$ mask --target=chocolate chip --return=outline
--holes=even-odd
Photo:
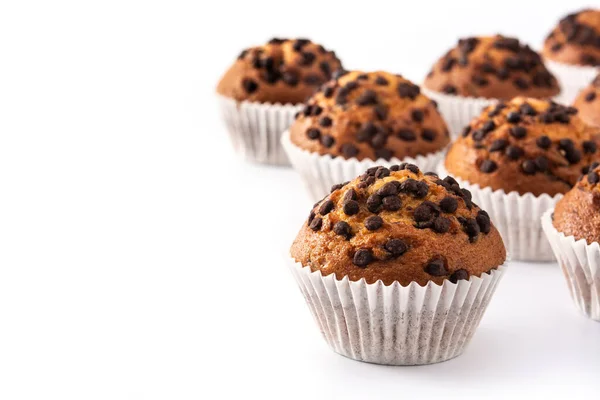
[[[377,76],[375,80],[375,83],[378,85],[384,86],[389,84],[389,82],[385,77],[381,76]]]
[[[480,167],[480,171],[484,172],[485,173],[490,173],[494,172],[497,168],[497,164],[494,161],[490,160],[485,160],[481,163]]]
[[[339,221],[334,224],[333,229],[334,233],[335,233],[346,238],[347,239],[351,237],[352,235],[352,231],[351,227],[347,222],[343,221]]]
[[[377,104],[377,94],[372,90],[366,90],[356,99],[356,103],[361,106],[373,105]]]
[[[295,86],[299,83],[299,78],[297,74],[291,71],[288,71],[283,73],[282,78],[283,82],[291,86]]]
[[[424,117],[424,113],[420,110],[419,109],[415,109],[411,111],[411,118],[413,121],[418,123],[423,121]]]
[[[405,253],[408,249],[408,246],[402,240],[398,239],[389,239],[384,245],[384,249],[388,252],[392,254],[394,256],[400,256]]]
[[[321,134],[320,130],[316,128],[309,128],[306,132],[307,136],[309,139],[314,140],[319,139],[319,138]]]
[[[374,136],[373,137],[370,142],[372,147],[375,148],[379,148],[384,147],[386,143],[388,138],[386,134],[382,132],[381,132],[379,133],[378,133]]]
[[[405,163],[403,169],[409,170],[411,172],[415,174],[418,174],[420,171],[418,167],[418,166],[415,165],[410,163]]]
[[[408,141],[415,141],[416,139],[416,135],[413,131],[406,129],[401,129],[397,134],[397,135],[401,140]]]
[[[424,271],[430,275],[435,276],[442,276],[447,275],[447,271],[445,267],[444,262],[442,259],[434,259],[430,261],[429,261],[425,267],[424,266]]]
[[[520,112],[525,115],[532,116],[533,116],[537,115],[537,111],[528,103],[524,103],[519,106],[519,108]]]
[[[491,227],[491,222],[489,216],[486,211],[480,210],[477,215],[476,218],[477,223],[479,226],[481,232],[485,234],[489,234]]]
[[[373,254],[372,254],[371,250],[362,248],[358,250],[357,250],[355,254],[354,253],[353,261],[354,265],[361,267],[365,267],[366,266],[374,260]]]
[[[299,51],[306,45],[311,42],[307,39],[297,39],[292,46],[293,50],[297,51],[297,52]]]
[[[536,139],[536,143],[538,147],[543,149],[547,149],[551,146],[552,142],[548,136],[541,136]]]
[[[330,193],[334,193],[333,192],[342,188],[346,185],[344,184],[337,184],[333,185],[330,189]]]
[[[514,160],[516,160],[520,158],[524,153],[524,151],[520,148],[516,146],[508,146],[506,149],[505,153],[509,159]]]
[[[592,184],[596,184],[600,181],[600,177],[596,172],[592,171],[588,173],[587,178],[589,183]]]
[[[522,77],[518,77],[513,80],[514,87],[515,86],[520,89],[525,90],[529,88],[530,86],[530,84]]]
[[[388,161],[393,157],[393,153],[392,150],[385,148],[379,148],[381,149],[376,149],[375,152],[376,159],[383,159],[387,161]]]
[[[426,141],[428,142],[432,142],[434,141],[436,137],[436,132],[433,130],[425,128],[421,133],[421,138]]]
[[[523,172],[527,175],[532,175],[536,173],[537,168],[535,162],[531,160],[526,160],[522,163],[521,167]]]
[[[463,226],[464,231],[465,231],[471,240],[473,240],[477,237],[480,232],[480,228],[476,220],[477,219],[469,218],[465,219],[463,218],[461,223]]]
[[[376,194],[382,197],[390,196],[398,194],[398,186],[397,181],[392,181],[386,183],[377,190]]]
[[[308,220],[307,222],[309,226],[310,226],[310,225],[314,219],[316,214],[315,214],[314,210],[311,210],[310,214],[309,215]]]
[[[356,156],[359,152],[358,148],[353,145],[349,143],[346,143],[341,146],[341,151],[345,158],[351,158]]]
[[[451,225],[451,221],[447,218],[441,216],[434,219],[432,229],[437,233],[445,233],[449,230]]]
[[[346,201],[343,205],[343,210],[346,215],[351,216],[357,214],[359,211],[359,204],[358,202],[353,200],[348,200],[350,201]]]
[[[516,138],[517,139],[521,139],[525,137],[527,132],[526,128],[525,128],[521,126],[512,126],[509,130],[510,135]]]
[[[400,209],[402,205],[401,199],[399,197],[395,196],[388,196],[383,198],[382,202],[383,204],[383,208],[388,211],[396,211]]]
[[[328,148],[332,147],[335,142],[335,139],[330,135],[323,135],[321,138],[321,144],[326,147]]]
[[[455,86],[448,84],[447,84],[442,88],[442,92],[446,94],[454,95],[458,92]]]
[[[428,186],[425,182],[419,181],[410,178],[401,183],[400,189],[402,191],[411,194],[417,198],[422,198],[426,196],[429,190]]]
[[[319,125],[323,127],[329,127],[331,126],[333,121],[332,120],[331,118],[327,116],[324,116],[319,119]]]
[[[326,200],[326,201],[322,203],[319,209],[319,213],[322,215],[326,215],[333,210],[334,206],[334,204],[332,200]]]
[[[356,135],[357,141],[362,142],[370,140],[379,130],[376,125],[375,125],[371,122],[369,121],[362,124]]]
[[[592,154],[596,152],[597,148],[597,144],[593,141],[589,140],[590,141],[584,141],[582,145],[583,147],[584,153],[590,153]]]
[[[585,101],[588,102],[593,102],[596,97],[596,93],[592,91],[592,92],[587,93],[584,98]]]
[[[413,217],[416,222],[424,222],[432,220],[436,215],[435,210],[431,207],[430,202],[423,202],[417,207],[415,209],[413,213]]]
[[[323,90],[323,94],[325,98],[330,98],[332,97],[334,92],[334,88],[332,87],[327,87]]]
[[[349,188],[344,194],[342,198],[342,201],[345,202],[352,200],[357,200],[357,195],[353,188]]]
[[[375,176],[378,180],[379,179],[386,177],[390,175],[390,172],[388,168],[384,167],[377,167],[375,174]]]
[[[457,210],[458,206],[458,203],[456,199],[452,197],[445,197],[440,201],[439,205],[441,210],[446,213],[453,213]]]
[[[482,126],[481,130],[486,133],[488,133],[492,131],[496,128],[496,126],[493,120],[487,120]]]
[[[549,162],[547,158],[543,156],[538,156],[534,161],[536,165],[536,167],[538,171],[543,172],[547,171],[549,167]]]
[[[309,228],[313,230],[314,231],[318,231],[321,229],[322,225],[322,219],[319,217],[315,217],[311,222],[309,226]]]
[[[322,61],[319,63],[319,67],[321,71],[326,75],[324,76],[330,76],[331,72],[331,68],[328,62],[326,61]]]
[[[503,67],[502,67],[500,68],[499,68],[496,74],[497,78],[502,81],[506,80],[507,79],[509,75],[509,71],[507,68]]]
[[[378,211],[382,204],[382,200],[380,196],[373,194],[367,198],[367,203],[366,201],[367,208],[369,211],[374,213]]]
[[[457,270],[451,274],[449,279],[452,283],[456,283],[460,280],[467,280],[469,277],[469,273],[464,269],[460,269],[458,270]]]
[[[456,58],[452,57],[451,58],[447,58],[444,60],[443,61],[441,65],[441,69],[443,72],[447,72],[451,70],[456,63]]]
[[[258,85],[254,80],[247,78],[243,80],[242,85],[245,91],[249,94],[253,93],[258,89]]]
[[[310,52],[304,52],[302,53],[301,54],[301,59],[300,64],[304,66],[310,66],[314,62],[316,57],[315,54],[314,54]]]
[[[365,219],[364,225],[368,230],[373,231],[377,230],[383,226],[383,220],[380,216],[374,215],[376,216],[371,216]]]
[[[406,82],[402,82],[398,84],[397,89],[398,93],[401,98],[409,98],[413,100],[420,94],[420,88],[417,86],[411,83]]]
[[[471,127],[472,126],[469,125],[465,126],[465,127],[462,132],[462,136],[464,137],[468,136],[471,131]]]
[[[507,121],[511,123],[517,123],[521,121],[521,116],[519,112],[512,111],[507,114]]]

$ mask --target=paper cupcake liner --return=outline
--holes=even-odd
[[[366,159],[360,161],[355,158],[347,159],[340,157],[332,157],[328,155],[321,155],[304,150],[293,144],[290,139],[289,130],[282,135],[281,141],[293,167],[298,171],[313,201],[317,201],[329,194],[333,185],[352,180],[366,171],[369,167],[380,166],[388,167],[405,162],[415,164],[423,171],[434,171],[437,165],[444,155],[445,149],[424,156],[420,155],[414,158],[408,157],[403,159],[393,158],[388,161],[381,159],[375,161]]]
[[[468,125],[475,117],[479,116],[484,108],[497,103],[496,99],[468,97],[449,95],[429,90],[422,87],[422,92],[428,97],[436,101],[438,105],[438,109],[442,115],[448,126],[452,138],[455,139],[460,136],[464,127]]]
[[[588,66],[581,66],[571,65],[549,60],[545,60],[544,62],[549,71],[557,78],[561,87],[561,94],[556,97],[555,100],[566,105],[571,105],[580,91],[585,87],[589,85],[596,75],[600,72],[599,68]]]
[[[448,279],[441,285],[430,282],[424,287],[414,282],[405,287],[396,282],[386,287],[381,280],[369,285],[365,280],[352,281],[345,277],[338,281],[333,274],[323,276],[320,271],[313,272],[290,257],[288,263],[313,316],[325,340],[334,351],[342,355],[356,360],[386,365],[413,365],[437,363],[456,357],[464,351],[475,331],[504,272],[507,263],[488,273],[452,284]]]
[[[583,239],[577,240],[572,236],[566,236],[553,226],[552,219],[553,209],[545,212],[541,220],[543,228],[565,276],[572,298],[579,309],[590,318],[600,322],[600,244],[596,242],[589,244]]]
[[[246,101],[238,101],[217,94],[221,114],[224,120],[235,151],[245,159],[252,162],[276,165],[290,165],[286,155],[280,144],[281,133],[288,129],[294,121],[296,112],[302,109],[303,105],[261,103]]]
[[[546,210],[553,208],[563,195],[559,194],[552,196],[545,194],[538,196],[528,193],[522,195],[514,191],[507,194],[504,190],[493,190],[489,187],[482,188],[476,184],[472,184],[453,176],[461,187],[468,189],[472,195],[472,201],[488,213],[491,220],[498,230],[502,237],[508,252],[513,260],[530,261],[553,261],[554,257],[549,243],[542,229],[540,218]],[[438,169],[438,173],[442,178],[449,174],[441,163]]]

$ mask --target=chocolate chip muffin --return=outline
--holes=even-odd
[[[341,68],[341,63],[333,51],[328,51],[321,45],[314,43],[307,39],[284,39],[274,38],[264,45],[246,49],[241,52],[237,59],[221,79],[217,87],[217,92],[226,97],[241,101],[249,101],[265,103],[297,104],[302,103],[319,88],[322,84],[330,79],[333,72]]]
[[[579,181],[556,205],[553,215],[553,225],[560,232],[567,236],[572,236],[577,240],[584,239],[589,244],[600,241],[600,169],[599,164],[595,162],[590,166],[589,171],[581,176]]]
[[[556,61],[562,63],[576,65],[600,66],[600,10],[587,9],[574,13],[570,14],[561,19],[558,25],[550,32],[545,41],[542,53],[546,59]]]
[[[597,137],[600,131],[585,124],[577,115],[577,109],[560,105],[551,101],[518,97],[508,102],[501,102],[486,109],[464,129],[462,136],[451,146],[445,161],[445,167],[448,172],[459,178],[482,187],[489,187],[494,190],[501,189],[507,193],[514,191],[522,195],[528,193],[538,196],[544,194],[553,195],[567,192],[576,182],[582,170],[595,161],[600,160],[600,154],[597,150]]]
[[[456,47],[449,50],[442,58],[437,61],[425,79],[424,87],[433,91],[450,95],[457,96],[508,100],[516,96],[523,96],[539,98],[547,98],[557,95],[560,91],[557,81],[544,65],[539,55],[528,46],[521,43],[518,39],[497,35],[490,37],[473,37],[460,39]]]
[[[329,195],[315,205],[291,248],[293,258],[313,271],[320,270],[323,275],[336,274],[338,280],[347,275],[352,282],[365,278],[367,284],[380,280],[388,286],[396,281],[405,286],[412,282],[424,285],[431,281],[441,285],[445,279],[453,282],[486,273],[504,263],[506,255],[501,237],[490,221],[488,214],[472,203],[470,193],[462,188],[450,177],[441,179],[435,174],[423,174],[416,165],[402,164],[390,168],[380,167],[371,168],[358,178],[348,183],[336,186]]]
[[[450,142],[446,125],[437,110],[435,103],[421,93],[418,86],[400,76],[381,71],[367,73],[358,71],[340,73],[310,98],[290,129],[291,134],[290,139],[293,144],[312,153],[337,157],[375,160],[411,157],[436,152],[444,148]]]
[[[578,114],[584,121],[590,125],[600,127],[600,75],[597,75],[590,85],[582,90],[575,100],[573,106],[579,110]]]

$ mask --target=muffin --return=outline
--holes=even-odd
[[[342,67],[335,53],[307,39],[280,39],[274,38],[264,45],[243,50],[233,64],[225,73],[219,82],[216,90],[222,114],[235,150],[246,159],[254,162],[281,165],[289,164],[280,144],[281,133],[286,130],[293,121],[295,113],[302,108],[301,104],[325,82],[329,80],[334,72]]]
[[[574,101],[573,106],[579,110],[578,114],[582,120],[583,120],[588,124],[593,126],[600,127],[600,75],[598,75],[587,87],[582,90]]]
[[[590,318],[600,321],[600,173],[600,168],[597,163],[593,163],[580,180],[556,205],[555,209],[547,211],[542,218],[543,227],[566,278],[573,299],[580,310]]]
[[[450,141],[446,124],[437,110],[435,103],[421,93],[419,87],[398,75],[380,71],[367,73],[359,71],[340,73],[310,98],[291,126],[289,134],[284,134],[282,141],[294,168],[299,171],[314,200],[320,199],[328,193],[332,185],[352,179],[374,165],[388,166],[402,162],[414,163],[425,170],[432,170],[440,160],[443,150]]]
[[[499,100],[509,100],[517,96],[540,98],[550,98],[556,96],[560,91],[557,81],[544,65],[540,56],[527,45],[523,45],[518,39],[497,35],[488,37],[473,37],[460,39],[456,47],[451,49],[435,63],[425,80],[423,86],[425,93],[439,103],[441,112],[450,126],[450,130],[454,137],[458,136],[462,129],[487,106],[493,104]]]
[[[441,179],[433,173],[425,174],[414,164],[402,164],[389,167],[373,167],[357,178],[332,190],[330,194],[314,206],[291,247],[290,267],[325,338],[334,351],[351,358],[374,363],[399,365],[428,364],[443,361],[461,354],[474,332],[503,272],[506,254],[502,239],[486,212],[473,203],[469,191],[462,189],[451,176]]]
[[[542,52],[543,57],[548,67],[558,78],[563,90],[560,101],[567,104],[571,103],[580,90],[590,82],[598,72],[600,64],[600,10],[587,9],[565,16],[549,34],[545,40]]]
[[[508,102],[502,102],[488,107],[464,129],[463,133],[449,149],[444,164],[446,170],[471,190],[474,200],[488,211],[503,237],[512,259],[539,261],[552,260],[552,255],[548,243],[543,235],[539,221],[543,212],[554,205],[558,199],[575,185],[582,170],[588,167],[591,163],[600,159],[597,140],[600,130],[587,125],[578,117],[576,108],[563,106],[548,100],[518,97]]]

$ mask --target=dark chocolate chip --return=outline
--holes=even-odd
[[[388,211],[396,211],[400,209],[402,205],[401,199],[399,197],[395,196],[388,196],[383,198],[382,202],[383,204],[383,208]]]
[[[384,167],[377,167],[375,174],[375,176],[378,180],[379,179],[386,177],[390,175],[390,172],[388,168]]]
[[[322,61],[319,63],[319,67],[321,71],[326,75],[324,76],[330,76],[331,74],[331,68],[328,62],[326,61]]]
[[[513,80],[514,87],[515,86],[520,89],[525,90],[529,88],[530,86],[530,84],[522,77],[518,77]]]
[[[301,59],[300,64],[304,66],[310,66],[314,62],[316,57],[315,54],[314,54],[310,52],[304,52],[302,53],[301,54]]]
[[[394,256],[400,256],[405,253],[408,249],[408,247],[406,243],[399,239],[390,239],[385,243],[384,248],[387,252],[391,253]]]
[[[506,147],[508,145],[508,141],[505,139],[497,139],[493,141],[489,149],[490,152],[501,151],[503,151]]]
[[[258,84],[254,80],[247,78],[243,80],[242,84],[245,91],[250,94],[255,92],[258,88]]]
[[[480,210],[476,216],[476,220],[482,233],[487,234],[490,232],[491,226],[491,222],[489,216],[486,211]]]
[[[456,199],[452,197],[446,197],[441,200],[439,205],[441,210],[446,213],[453,213],[457,210],[458,206],[458,203]]]
[[[464,137],[468,136],[471,131],[471,127],[472,126],[468,125],[466,126],[465,126],[462,132],[462,136]]]
[[[424,202],[415,209],[413,213],[413,217],[416,222],[424,222],[432,220],[436,216],[436,212],[431,206],[429,202]]]
[[[527,133],[527,129],[521,126],[512,126],[509,130],[510,135],[518,139],[521,139],[525,137]]]
[[[526,160],[522,163],[521,167],[524,174],[528,175],[532,175],[536,173],[537,168],[535,162],[531,160]]]
[[[455,86],[448,84],[447,84],[442,88],[442,92],[446,94],[454,95],[458,92]]]
[[[332,120],[331,118],[327,116],[324,116],[319,119],[319,125],[323,127],[330,127],[332,124]]]
[[[449,230],[451,225],[451,221],[448,218],[439,216],[433,221],[433,224],[432,229],[437,233],[445,233]]]
[[[411,111],[411,118],[413,121],[418,123],[423,121],[424,117],[424,113],[420,110],[419,109],[415,109]]]
[[[448,273],[445,267],[444,262],[442,259],[434,259],[430,261],[429,261],[425,267],[424,266],[424,271],[430,275],[435,276],[443,276],[448,274]]]
[[[546,149],[550,148],[552,142],[548,136],[541,136],[536,139],[536,143],[539,148]]]
[[[366,201],[367,208],[369,211],[374,213],[378,211],[382,204],[382,200],[380,196],[373,194],[367,198],[367,203]]]
[[[335,142],[335,139],[330,135],[323,135],[321,138],[321,144],[326,147],[328,148],[332,147]]]
[[[537,111],[528,103],[524,103],[519,106],[519,108],[520,112],[524,115],[533,116],[537,115]]]
[[[311,222],[309,226],[313,231],[318,231],[321,229],[322,223],[322,219],[319,217],[315,217]]]
[[[306,132],[307,136],[309,139],[314,140],[319,139],[319,138],[321,134],[320,130],[316,128],[309,128]]]
[[[358,202],[353,200],[348,200],[350,201],[346,201],[343,205],[343,210],[346,215],[351,216],[357,214],[359,211],[359,204]]]
[[[356,103],[361,106],[373,105],[377,104],[377,95],[375,91],[371,90],[366,90],[356,99]]]
[[[485,173],[490,173],[494,172],[497,168],[497,164],[494,161],[490,160],[485,160],[481,163],[480,167],[480,171],[484,172]]]
[[[600,177],[596,172],[592,171],[587,174],[587,176],[588,182],[591,184],[596,184],[600,181]]]
[[[365,219],[364,224],[366,228],[370,231],[374,231],[377,230],[383,226],[383,220],[380,216],[376,215],[375,216],[371,216]]]
[[[350,143],[346,143],[341,146],[341,151],[345,158],[350,158],[354,157],[358,155],[359,151],[357,147]]]
[[[521,115],[520,113],[515,111],[512,111],[507,114],[507,121],[511,123],[517,123],[521,121]]]
[[[403,169],[409,170],[411,172],[415,174],[418,174],[420,171],[417,165],[416,165],[409,163],[405,163]]]
[[[375,152],[376,159],[383,159],[387,161],[388,161],[393,157],[393,153],[392,150],[385,148],[379,148],[381,149],[376,149]]]
[[[592,91],[592,92],[587,93],[584,98],[585,101],[588,102],[593,102],[596,97],[596,93]]]
[[[384,86],[389,84],[389,82],[385,77],[381,76],[377,76],[375,80],[375,83],[378,85]]]
[[[549,166],[549,162],[547,158],[543,156],[538,156],[534,161],[536,165],[537,170],[541,172],[544,172],[548,170]]]
[[[283,82],[291,86],[296,86],[299,82],[299,78],[297,74],[291,71],[287,71],[282,74],[282,78]]]
[[[335,233],[348,239],[352,236],[352,231],[351,227],[347,222],[343,221],[339,221],[334,224],[333,229],[334,233]]]
[[[374,136],[373,137],[370,142],[373,148],[380,148],[384,147],[386,143],[388,138],[386,134],[382,132],[378,133]]]
[[[324,215],[326,215],[333,210],[334,206],[334,204],[332,200],[326,200],[326,201],[322,203],[319,209],[319,214]]]
[[[591,153],[591,154],[595,153],[597,149],[597,145],[596,142],[590,140],[588,141],[584,141],[582,145],[583,147],[584,153]]]
[[[464,269],[460,269],[458,270],[457,270],[451,274],[449,279],[452,283],[456,283],[460,280],[465,280],[469,279],[469,272]]]
[[[373,110],[377,119],[382,121],[386,119],[388,114],[388,108],[382,104],[378,104],[373,107]]]
[[[397,134],[397,135],[401,140],[408,141],[415,141],[416,139],[416,135],[413,131],[406,129],[401,129]]]
[[[428,142],[432,142],[434,141],[436,137],[436,132],[433,130],[425,128],[421,133],[421,135],[422,139]]]
[[[392,181],[386,183],[377,190],[376,194],[382,197],[390,196],[398,194],[398,190],[399,188],[397,182],[398,181]]]
[[[468,218],[461,222],[463,226],[464,231],[466,232],[470,239],[475,239],[478,235],[480,232],[480,228],[476,220],[472,218]]]
[[[524,153],[524,151],[520,148],[516,146],[508,146],[506,149],[505,153],[509,159],[514,160],[516,160],[520,158]]]
[[[401,82],[400,84],[399,82],[397,89],[399,96],[403,98],[407,98],[407,97],[413,100],[420,94],[420,89],[418,86],[408,82]]]
[[[354,265],[361,267],[365,267],[374,260],[373,254],[372,254],[371,250],[362,248],[358,250],[357,250],[355,254],[354,253],[353,261]]]

